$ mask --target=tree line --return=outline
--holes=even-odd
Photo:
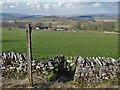
[[[72,29],[75,28],[73,29],[80,30],[89,30],[102,31],[115,31],[115,22],[106,22],[100,21],[98,22],[88,22],[80,23],[82,22],[77,22],[72,25]]]
[[[103,31],[115,31],[115,22],[106,22],[102,21],[92,22],[85,22],[75,21],[77,22],[70,23],[69,27],[70,26],[69,28],[68,26],[68,30],[88,30]],[[36,27],[40,27],[39,28],[47,26],[48,27],[52,29],[50,30],[55,30],[53,29],[57,28],[57,25],[55,25],[51,22],[47,23],[38,22],[32,23],[34,22],[19,22],[15,21],[14,23],[12,22],[13,23],[7,22],[2,22],[2,27],[17,27],[17,28],[21,26],[26,27],[25,25],[29,23],[32,24],[34,30]]]

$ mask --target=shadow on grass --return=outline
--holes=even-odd
[[[33,86],[33,88],[39,88],[43,89],[46,88],[50,88],[50,86],[54,83],[52,82],[45,82],[43,83],[35,83]],[[25,84],[20,84],[22,85],[18,84],[20,85],[16,84],[18,85],[13,85],[12,88],[28,88],[27,83]]]
[[[51,88],[49,87],[55,83],[53,82],[45,82],[41,83],[35,83],[34,86],[36,88]]]
[[[22,41],[20,40],[2,40],[2,43],[6,43],[17,42]],[[1,44],[1,40],[0,42]]]

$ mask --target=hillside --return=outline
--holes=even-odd
[[[6,20],[17,20],[23,17],[28,16],[28,15],[16,13],[0,13],[0,18],[1,16],[3,21]]]
[[[1,16],[3,21],[8,20],[22,20],[20,19],[24,20],[28,20],[33,19],[31,20],[35,19],[38,19],[42,17],[45,18],[61,18],[61,16],[51,16],[41,15],[30,15],[15,13],[0,13],[0,18]],[[84,15],[70,16],[62,16],[63,17],[71,18],[82,19],[86,18],[87,19],[97,18],[102,19],[115,19],[116,20],[118,16],[113,14],[114,15],[110,14],[97,14],[99,15],[95,14],[97,15]]]

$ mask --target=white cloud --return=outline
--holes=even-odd
[[[15,3],[15,6],[14,3],[3,2],[3,12],[18,12],[32,14],[39,14],[54,15],[78,15],[85,14],[104,13],[112,13],[111,10],[113,10],[113,13],[116,13],[117,9],[116,10],[117,6],[117,4],[111,3],[112,4],[108,3],[92,2],[80,3],[82,2],[65,2],[61,1],[52,3],[48,2],[40,2],[42,3],[35,1],[33,2],[32,0],[27,3],[17,3],[18,4],[17,7]],[[16,6],[16,8],[14,7]],[[116,8],[114,8],[115,6]],[[55,6],[57,7],[54,7]],[[38,10],[39,9],[41,10]]]
[[[1,6],[3,2],[1,0],[0,2],[0,6]]]
[[[58,1],[67,2],[119,2],[119,0],[40,0],[40,2],[60,2]]]
[[[29,9],[29,7],[33,9],[38,9],[39,10],[41,6],[39,2],[35,1],[28,1],[30,2],[26,2],[28,3],[26,4]]]
[[[64,5],[62,4],[65,2],[59,2],[52,7],[57,8],[58,8]]]
[[[7,0],[7,2],[14,3],[16,1],[14,0]]]
[[[63,0],[61,1],[68,2],[119,2],[119,0]],[[52,1],[53,0],[51,0],[51,1]]]
[[[26,5],[28,6],[31,5],[30,1],[29,3],[28,1]]]
[[[95,3],[94,2],[93,7],[98,7],[102,4],[98,3]]]
[[[51,9],[50,8],[50,4],[48,3],[43,6],[45,10]]]
[[[18,6],[18,3],[14,2],[14,0],[9,0],[6,2],[2,2],[3,7],[8,8],[14,8]]]
[[[0,0],[0,4],[2,4],[2,1]]]
[[[58,2],[58,6],[62,6],[63,2]]]
[[[11,8],[14,8],[18,6],[18,4],[16,3],[12,3],[8,6]]]
[[[66,8],[70,9],[74,9],[78,7],[73,3],[67,3],[66,6]]]
[[[0,1],[0,12],[2,11],[2,7],[1,9],[3,3],[4,2]]]
[[[8,6],[11,8],[15,8],[17,6],[12,5]]]
[[[41,5],[40,7],[40,4],[37,4],[36,7],[38,9],[40,9]]]

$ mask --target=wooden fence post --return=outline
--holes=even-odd
[[[31,33],[32,27],[29,23],[28,28],[26,31],[27,41],[27,57],[28,71],[28,76],[29,82],[28,83],[30,84],[28,84],[31,88],[33,86],[33,82],[32,71],[32,52],[31,39]]]

